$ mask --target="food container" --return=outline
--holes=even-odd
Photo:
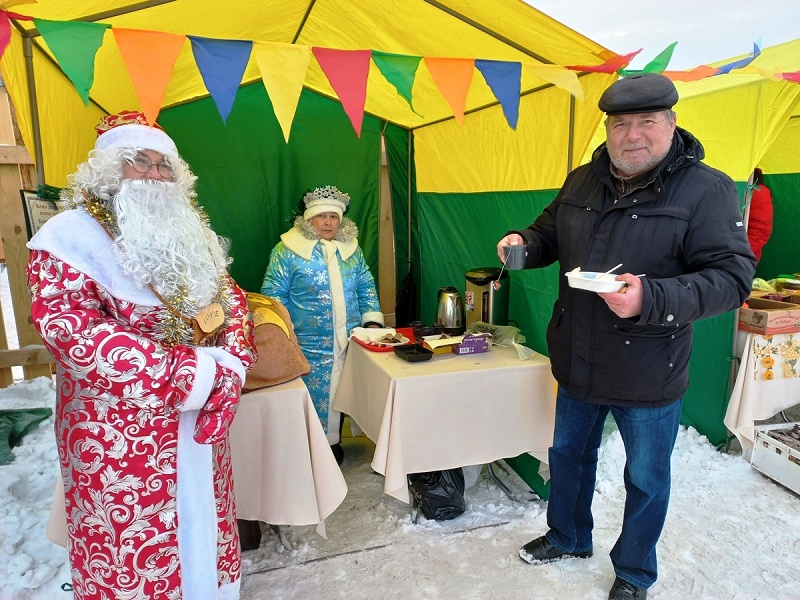
[[[755,442],[751,457],[751,466],[763,474],[788,488],[796,493],[800,494],[800,441],[792,437],[792,432],[800,429],[800,423],[786,423],[755,427]]]
[[[463,355],[488,352],[489,346],[489,340],[490,334],[486,333],[480,334],[465,334],[461,342],[452,347],[452,354]]]
[[[408,362],[419,362],[428,360],[433,356],[433,352],[417,344],[408,344],[410,345],[396,346],[394,348],[394,352],[396,356]]]

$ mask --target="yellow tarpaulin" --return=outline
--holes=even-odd
[[[155,1],[138,5],[149,7],[126,13],[127,2],[104,2],[104,13],[90,14],[84,0],[44,0],[17,8],[23,14],[56,21],[85,20],[126,28],[231,40],[290,43],[327,48],[376,51],[424,57],[457,58],[515,61],[528,65],[600,65],[610,55],[606,49],[518,0],[488,0],[467,2],[452,0],[266,0],[259,2],[233,0],[221,4],[210,0]],[[579,77],[584,99],[576,99],[552,82],[574,90],[574,72],[543,79],[547,71],[523,68],[518,131],[510,129],[491,90],[476,69],[466,101],[466,118],[463,127],[454,120],[452,110],[424,66],[420,65],[413,88],[414,110],[371,62],[367,89],[366,112],[414,131],[421,147],[416,162],[420,176],[418,190],[470,192],[546,188],[559,186],[571,161],[582,155],[589,136],[600,116],[596,108],[597,97],[615,76],[592,73]],[[94,144],[92,128],[103,113],[141,107],[112,32],[108,30],[97,55],[88,109],[60,70],[42,37],[34,36],[34,22],[17,23],[30,38],[46,183],[64,185],[66,176]],[[30,113],[23,35],[14,27],[11,43],[0,65],[15,106],[25,143],[33,154],[33,125]],[[188,41],[180,49],[161,108],[188,102],[208,95]],[[336,97],[318,63],[311,59],[304,86],[330,97]],[[252,55],[243,75],[242,84],[261,80],[257,60]]]

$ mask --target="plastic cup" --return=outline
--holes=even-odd
[[[523,269],[525,267],[526,257],[526,245],[522,244],[518,245],[502,246],[506,257],[505,264],[506,269],[513,270]]]

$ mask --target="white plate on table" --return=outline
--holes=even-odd
[[[626,284],[625,282],[616,280],[616,275],[596,272],[575,271],[571,271],[566,273],[570,287],[597,292],[620,292]]]

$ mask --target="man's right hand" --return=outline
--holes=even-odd
[[[514,233],[508,235],[501,239],[497,245],[497,253],[501,263],[505,263],[505,254],[502,246],[521,245],[525,244],[525,240],[521,235]]]

